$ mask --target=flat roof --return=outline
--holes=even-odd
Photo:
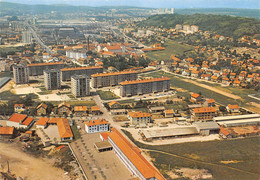
[[[166,77],[163,77],[159,78],[152,78],[148,79],[136,80],[128,81],[124,81],[119,84],[123,85],[127,85],[134,84],[147,83],[154,82],[163,81],[170,80],[170,78]]]
[[[112,145],[107,141],[100,141],[102,142],[97,142],[94,144],[97,149],[100,150],[110,148],[112,148]]]
[[[204,129],[219,129],[219,127],[217,123],[215,122],[197,122],[193,123],[199,130]]]
[[[256,118],[254,119],[237,120],[233,120],[229,121],[217,122],[219,125],[225,125],[240,124],[255,123],[260,123],[260,118]]]
[[[240,120],[245,119],[256,118],[260,118],[260,114],[247,114],[245,115],[241,115],[227,116],[215,117],[214,116],[213,121],[226,121],[233,120],[237,120],[242,119]]]
[[[189,135],[193,135],[198,134],[196,127],[183,127],[169,128],[165,128],[153,130],[142,130],[142,132],[146,138],[156,138],[165,137],[174,136]]]

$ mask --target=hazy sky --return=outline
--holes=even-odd
[[[98,6],[123,6],[127,5],[127,6],[150,7],[158,8],[162,7],[166,7],[171,8],[169,7],[178,8],[215,8],[221,7],[238,8],[251,8],[260,9],[260,0],[0,0],[0,1],[13,2],[21,3],[26,4],[68,4],[75,5]]]

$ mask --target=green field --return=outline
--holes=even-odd
[[[96,105],[95,101],[91,101],[93,100],[89,101],[67,101],[66,103],[70,104],[72,106],[89,106],[87,107],[95,106]],[[61,103],[60,101],[53,101],[51,102],[53,105],[57,105]]]
[[[162,60],[169,59],[171,55],[182,56],[183,56],[184,53],[190,51],[194,49],[193,46],[181,44],[175,41],[171,40],[167,40],[165,44],[165,50],[161,51],[158,51],[148,52],[147,55],[150,59],[155,60]]]
[[[257,102],[257,100],[252,98],[250,98],[246,95],[251,94],[255,91],[254,90],[246,89],[242,89],[231,87],[227,87],[225,90],[225,87],[220,87],[220,89],[234,94],[242,97],[242,99],[240,99],[236,100],[223,95],[210,90],[188,82],[184,81],[180,78],[179,77],[169,73],[166,73],[162,71],[157,71],[159,72],[154,72],[147,74],[146,74],[142,76],[149,77],[159,77],[166,76],[170,78],[171,78],[171,86],[177,87],[178,88],[182,88],[188,90],[188,91],[197,93],[201,92],[203,96],[207,97],[208,98],[212,98],[216,100],[216,102],[220,103],[224,105],[233,104],[237,104],[241,106],[249,106],[245,104],[250,101]],[[220,85],[214,85],[207,83],[207,85],[212,85],[210,86],[216,87]]]
[[[145,149],[149,151],[155,165],[167,179],[171,179],[166,174],[170,166],[171,170],[183,167],[201,169],[208,169],[210,173],[212,173],[214,179],[227,180],[243,180],[248,179],[252,180],[260,178],[260,172],[259,165],[260,159],[259,155],[260,141],[260,137],[253,137],[241,139],[208,141],[209,142],[196,142],[176,144],[155,146],[145,145],[141,143],[134,140],[131,135],[128,131],[123,130],[128,137],[139,147]],[[235,160],[240,162],[236,163],[224,164],[220,161],[236,161]]]
[[[98,90],[97,93],[100,97],[102,100],[106,100],[119,99],[120,97],[116,95],[112,92],[110,91],[106,91]]]

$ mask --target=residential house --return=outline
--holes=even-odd
[[[121,107],[121,104],[119,102],[115,101],[111,101],[108,105],[109,105],[110,109],[116,109]]]
[[[24,104],[14,104],[14,112],[17,113],[21,113],[25,111],[26,109]]]
[[[204,106],[209,107],[215,107],[215,100],[213,99],[208,99],[204,102]]]
[[[27,117],[29,116],[22,114],[18,114],[17,113],[13,114],[6,122],[6,125],[9,127],[21,128],[28,129],[33,125],[33,121],[34,122],[32,117]]]
[[[137,125],[151,123],[151,116],[153,116],[149,113],[137,112],[129,112],[128,114],[128,118],[130,121],[132,125]]]
[[[174,113],[173,109],[168,109],[164,111],[164,114],[165,118],[173,118],[174,117]]]
[[[74,110],[72,111],[74,111],[74,115],[78,117],[80,117],[84,115],[86,115],[88,108],[87,110],[87,106],[74,106]]]
[[[64,102],[60,104],[59,104],[57,108],[57,113],[60,115],[67,115],[71,114],[71,108],[70,104],[69,104],[65,102]]]
[[[197,103],[201,102],[202,100],[202,96],[201,95],[196,93],[192,93],[191,96],[191,100],[192,100]]]
[[[9,139],[14,137],[14,129],[15,131],[14,127],[0,127],[0,139]]]
[[[191,121],[211,121],[216,115],[216,109],[213,107],[202,107],[200,108],[196,108],[192,110],[191,111]]]
[[[91,109],[91,113],[95,115],[97,115],[101,114],[101,111],[99,106],[92,106]]]
[[[194,70],[192,71],[191,72],[191,77],[193,77],[198,78],[199,72],[199,71]]]
[[[160,113],[164,112],[165,108],[164,106],[158,106],[156,107],[150,107],[150,109],[149,109],[151,113]]]
[[[211,80],[211,76],[213,75],[210,74],[203,74],[201,75],[201,79],[202,79],[210,81]]]
[[[44,103],[42,103],[36,107],[36,111],[38,116],[46,115],[47,113],[47,111],[48,105]]]
[[[85,131],[88,133],[93,133],[102,132],[109,131],[109,125],[108,121],[107,121],[104,119],[99,119],[95,120],[92,120],[85,122]]]
[[[234,105],[228,104],[228,106],[226,106],[227,111],[231,113],[240,113],[240,110],[238,109],[240,109],[238,105],[236,104]]]

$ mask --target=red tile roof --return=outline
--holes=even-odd
[[[200,95],[196,93],[193,93],[192,95],[191,93],[191,97],[196,98],[197,99]]]
[[[140,117],[151,117],[151,114],[150,113],[136,112],[130,112],[127,114],[133,118]]]
[[[21,121],[26,120],[24,119],[28,116],[27,115],[21,114],[16,114],[16,113],[12,115],[8,120],[9,121],[20,123]]]
[[[162,77],[160,78],[156,78],[146,79],[140,80],[126,81],[119,83],[122,85],[127,85],[134,84],[145,83],[154,82],[161,81],[170,80],[170,78],[166,77]]]
[[[197,108],[193,109],[194,113],[199,113],[212,112],[216,112],[216,109],[213,107],[203,107],[201,108]]]
[[[14,127],[0,127],[0,135],[12,135],[14,132]]]
[[[107,124],[109,124],[107,123],[109,122],[104,119],[99,119],[95,120],[91,120],[84,123],[88,126],[100,125]]]
[[[73,137],[73,134],[70,127],[68,120],[64,118],[58,118],[57,125],[59,132],[61,138],[68,138]]]
[[[239,107],[236,103],[235,105],[228,104],[228,108],[231,109],[239,109]]]
[[[96,77],[109,76],[117,75],[128,74],[136,74],[139,72],[135,71],[121,71],[119,72],[115,72],[103,73],[99,73],[91,75],[92,77]]]
[[[34,124],[39,125],[45,126],[49,120],[49,118],[43,117],[42,117]]]
[[[124,138],[122,134],[121,134],[114,128],[112,128],[112,132],[109,132],[108,135],[109,137],[116,145],[122,152],[133,164],[143,176],[147,179],[154,178],[154,177],[158,180],[164,180],[165,178],[148,162],[141,154],[141,150],[138,148],[134,146]]]
[[[108,140],[108,132],[103,132],[99,134],[103,137],[104,140]]]
[[[28,67],[39,66],[53,65],[62,65],[65,63],[61,62],[54,62],[52,63],[39,63],[27,64]]]
[[[33,120],[33,118],[32,117],[28,117],[21,123],[24,125],[29,126]]]
[[[64,68],[60,70],[63,71],[71,71],[78,70],[91,69],[97,69],[102,68],[103,70],[103,66],[89,66],[87,67],[83,67],[69,68]]]

